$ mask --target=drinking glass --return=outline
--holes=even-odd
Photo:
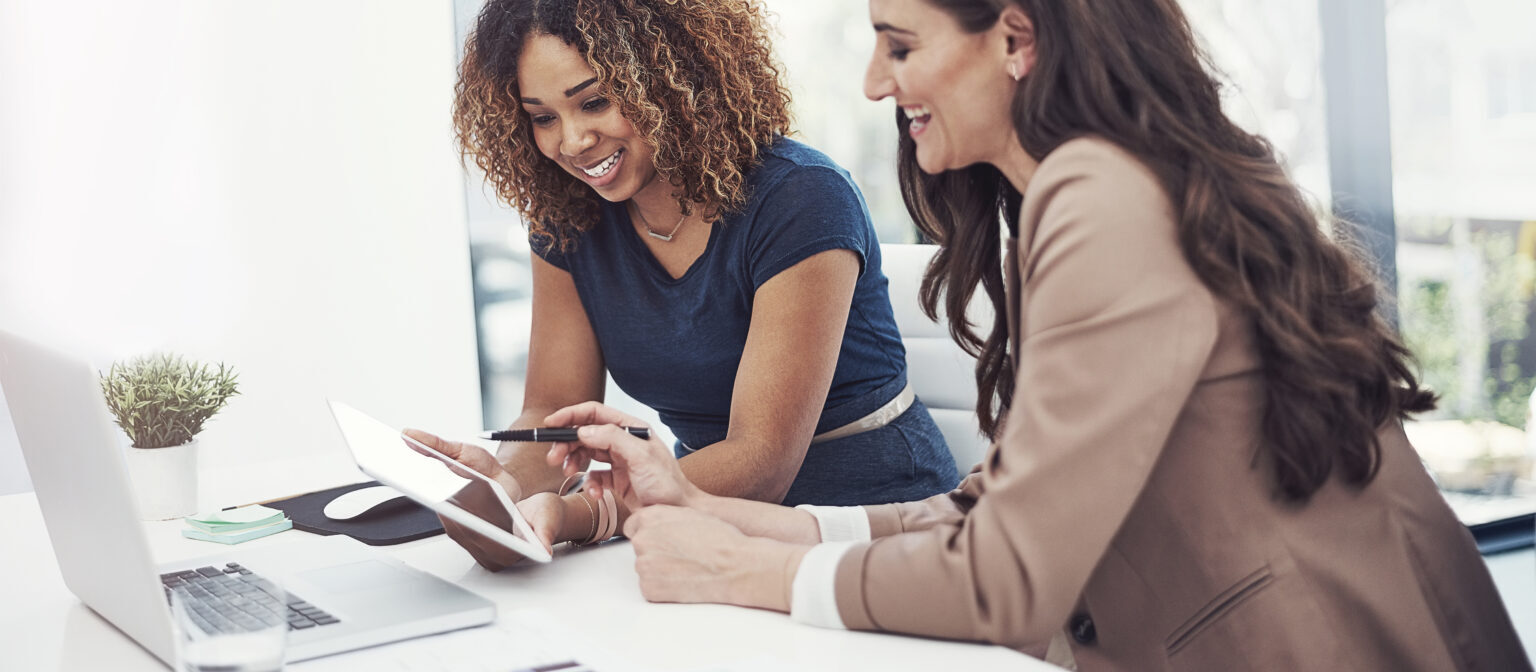
[[[282,669],[288,629],[286,614],[286,596],[280,588],[263,580],[259,589],[234,592],[223,601],[210,603],[196,595],[197,588],[179,586],[168,590],[175,642],[176,669],[180,672],[275,672]]]

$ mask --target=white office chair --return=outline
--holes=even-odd
[[[881,249],[883,270],[889,281],[889,294],[898,328],[905,346],[909,380],[916,394],[928,408],[946,440],[962,476],[983,458],[989,443],[981,434],[976,413],[975,359],[964,352],[951,338],[941,304],[939,322],[930,321],[921,310],[919,296],[922,276],[938,247],[932,245],[882,244]],[[978,331],[984,334],[991,328],[990,311],[973,307],[970,313]],[[978,290],[978,296],[984,301],[984,294]]]

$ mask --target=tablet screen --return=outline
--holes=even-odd
[[[343,403],[331,401],[332,412],[355,461],[361,470],[425,506],[530,559],[547,563],[551,554],[536,537],[502,487],[493,480],[404,435],[397,430]]]

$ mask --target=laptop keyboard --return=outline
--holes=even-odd
[[[260,629],[263,623],[278,617],[286,620],[290,630],[300,630],[340,623],[339,619],[290,593],[286,593],[286,606],[275,596],[284,594],[275,584],[237,563],[229,562],[222,569],[211,566],[163,574],[161,578],[168,602],[173,590],[194,599],[185,602],[192,610],[191,618],[206,632],[240,632]]]

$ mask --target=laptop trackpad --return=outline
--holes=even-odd
[[[376,590],[387,585],[412,582],[417,578],[410,573],[377,560],[367,560],[359,562],[301,572],[298,576],[305,581],[325,587],[328,592],[339,593],[347,593],[359,590]]]

